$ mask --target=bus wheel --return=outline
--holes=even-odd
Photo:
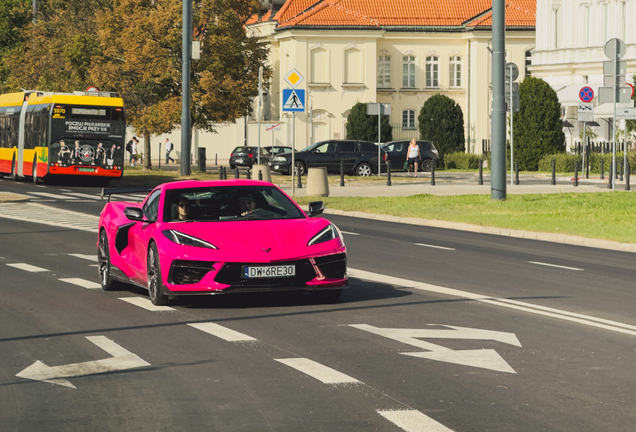
[[[37,156],[36,156],[33,161],[32,170],[32,180],[34,185],[37,185],[38,183],[37,168]]]

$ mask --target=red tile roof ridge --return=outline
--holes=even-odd
[[[276,14],[273,19],[281,24],[287,23],[304,14],[318,6],[324,0],[316,0],[308,7],[299,10],[301,11],[290,18],[284,19],[284,15],[294,2],[300,3],[300,0],[287,0],[281,8]]]
[[[531,10],[527,9],[515,4],[512,0],[508,0],[505,6],[508,7],[512,7],[520,11],[532,16],[536,18],[536,8],[534,13]]]
[[[375,26],[380,26],[380,21],[375,18],[369,17],[357,11],[350,9],[339,4],[343,0],[321,0],[321,4],[316,4],[284,23],[279,24],[279,27],[292,26],[311,17],[321,11],[329,7],[335,8],[336,10],[344,12],[364,21],[368,21]]]

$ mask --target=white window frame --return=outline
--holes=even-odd
[[[414,55],[409,54],[403,57],[402,62],[402,88],[416,88],[415,81],[416,59]]]
[[[435,54],[432,54],[426,57],[426,88],[439,88],[439,81],[440,65],[439,56]]]
[[[463,73],[462,66],[463,60],[461,56],[457,55],[452,55],[449,59],[449,87],[454,88],[462,88],[462,83]]]
[[[416,122],[415,111],[416,110],[406,109],[402,111],[402,130],[415,130],[417,126]]]
[[[377,88],[391,88],[391,56],[382,54],[378,56],[377,70],[378,68],[377,77]]]

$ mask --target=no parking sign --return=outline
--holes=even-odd
[[[582,102],[590,102],[593,100],[594,96],[594,92],[592,88],[588,86],[582,87],[579,93],[579,97]]]

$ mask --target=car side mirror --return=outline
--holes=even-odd
[[[311,217],[316,216],[323,213],[325,209],[325,204],[321,201],[315,201],[309,203],[309,217]]]
[[[137,207],[126,207],[124,210],[124,215],[130,220],[135,221],[150,222],[147,220],[145,220],[144,215],[142,209],[141,209]]]

